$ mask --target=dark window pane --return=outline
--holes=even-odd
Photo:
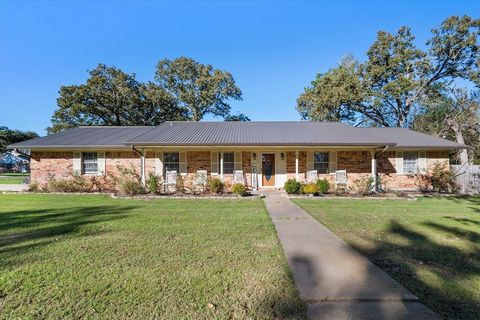
[[[314,155],[314,169],[318,171],[318,173],[319,173],[323,174],[328,173],[329,167],[329,153],[327,152],[315,152]]]

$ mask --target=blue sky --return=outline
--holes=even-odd
[[[243,112],[253,120],[300,120],[295,108],[296,99],[318,72],[323,72],[336,65],[344,55],[352,54],[361,60],[379,30],[394,32],[402,25],[412,26],[418,45],[423,45],[431,30],[448,16],[468,14],[478,18],[480,11],[480,1],[400,1],[236,2],[54,2],[2,2],[0,5],[0,124],[16,129],[33,130],[43,135],[55,108],[60,85],[81,84],[87,79],[87,70],[92,69],[99,63],[116,66],[129,73],[135,73],[140,81],[152,80],[156,63],[159,59],[187,56],[232,73],[243,94],[243,101],[231,103],[233,111]]]

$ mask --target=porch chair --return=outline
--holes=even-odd
[[[336,186],[340,186],[339,185],[343,186],[347,186],[348,181],[347,178],[347,171],[345,170],[339,170],[335,171],[335,182]]]
[[[195,178],[195,187],[201,191],[204,191],[207,184],[207,170],[197,170],[197,172]]]
[[[175,170],[171,171],[166,171],[164,182],[164,190],[168,192],[172,191],[169,189],[173,189],[173,191],[176,191],[177,177],[177,171]]]
[[[311,170],[307,172],[307,182],[316,182],[318,179],[318,171],[316,170]]]
[[[234,173],[233,179],[233,183],[239,183],[244,184],[244,179],[243,170],[235,170]]]

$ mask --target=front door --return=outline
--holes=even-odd
[[[263,154],[262,157],[262,186],[275,186],[275,154]]]

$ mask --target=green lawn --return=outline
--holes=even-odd
[[[480,197],[460,198],[422,198],[417,201],[379,200],[318,200],[296,199],[293,201],[354,247],[366,255],[376,264],[419,297],[424,303],[445,318],[454,319],[480,319]]]
[[[115,199],[105,196],[13,195],[0,195],[0,318],[97,319],[210,319],[214,318],[261,319],[279,318],[304,319],[304,307],[293,284],[288,267],[270,219],[261,200],[171,200],[163,199],[150,201]]]
[[[29,173],[3,173],[1,174],[0,175],[0,184],[19,184],[23,183],[24,179],[28,177],[29,175]]]

